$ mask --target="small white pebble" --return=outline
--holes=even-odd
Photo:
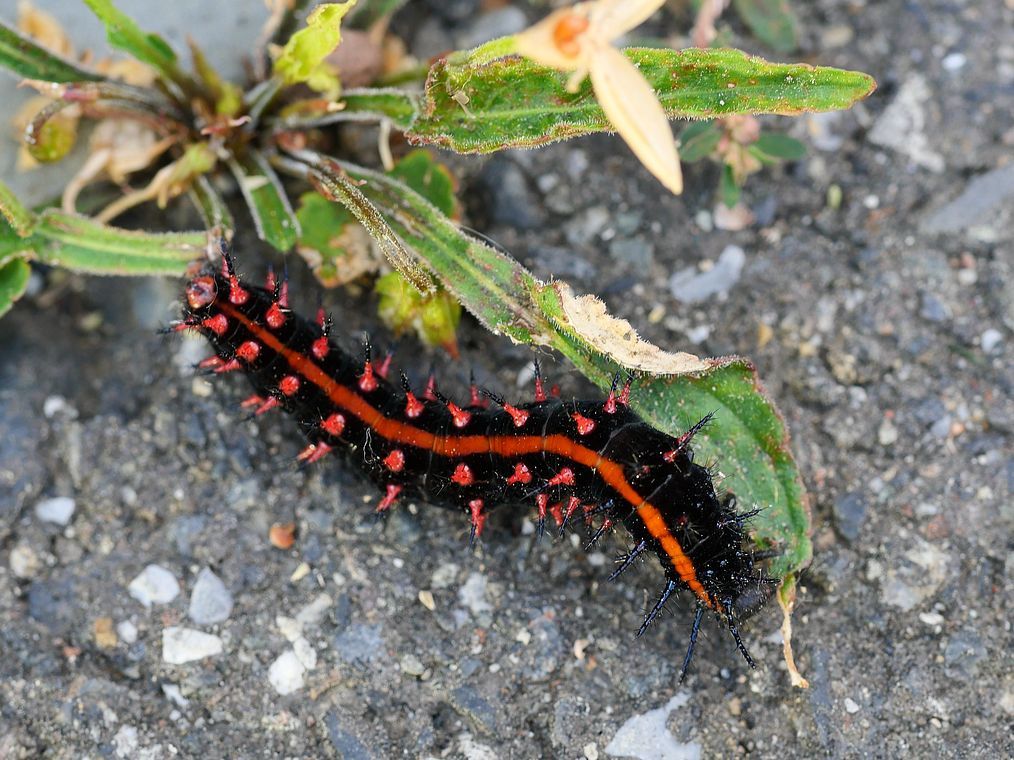
[[[312,646],[305,637],[299,635],[293,643],[293,651],[301,663],[307,670],[311,670],[316,667],[317,661],[317,657],[316,652]]]
[[[192,629],[173,626],[164,629],[162,637],[162,657],[165,662],[171,664],[181,664],[221,654],[223,650],[222,640],[216,636]]]
[[[894,444],[897,440],[899,435],[896,427],[891,420],[885,419],[881,424],[878,430],[878,441],[883,446],[888,446]]]
[[[9,565],[12,572],[17,578],[28,579],[34,577],[41,566],[41,561],[35,551],[28,544],[18,544],[11,551],[9,557]]]
[[[950,72],[954,72],[963,68],[967,62],[967,58],[964,54],[957,52],[946,55],[941,62],[943,68]]]
[[[268,677],[269,682],[278,694],[287,695],[302,688],[304,684],[304,678],[305,668],[293,650],[288,650],[278,657],[269,668]]]
[[[711,328],[709,325],[699,325],[699,326],[691,328],[686,331],[686,335],[689,341],[694,345],[698,345],[704,342],[710,336]]]
[[[172,702],[179,707],[184,708],[189,705],[189,700],[183,696],[178,685],[167,683],[163,683],[161,688],[166,697]]]
[[[116,631],[119,638],[125,643],[129,645],[135,643],[138,637],[138,629],[131,621],[122,621],[116,625]]]
[[[425,673],[426,668],[420,660],[412,653],[401,656],[400,663],[401,670],[408,675],[418,677]]]
[[[136,727],[127,725],[123,725],[113,737],[112,742],[116,757],[121,758],[125,758],[136,757],[138,746],[138,732]]]
[[[128,593],[146,607],[150,607],[154,604],[165,604],[171,602],[180,592],[179,583],[170,571],[156,564],[150,564],[128,585]]]
[[[38,502],[35,506],[35,513],[37,518],[44,521],[66,526],[70,522],[76,507],[75,502],[72,498],[66,497],[54,497]]]
[[[68,404],[67,400],[63,397],[58,395],[54,395],[46,398],[43,404],[43,414],[47,419],[51,419],[61,413],[65,413],[72,418],[77,417],[77,413],[76,409]]]
[[[860,705],[850,698],[845,698],[844,703],[845,709],[848,714],[853,714],[857,713],[861,709]]]
[[[944,621],[944,617],[940,614],[936,612],[925,612],[918,615],[920,621],[929,626],[936,626],[941,625]]]
[[[980,335],[980,346],[985,353],[991,353],[1000,345],[1003,340],[1003,336],[1000,331],[994,328],[988,328]]]
[[[301,609],[296,616],[296,620],[301,628],[315,626],[319,625],[325,615],[332,606],[333,602],[331,596],[325,593],[321,593],[316,598]]]
[[[599,756],[599,752],[596,743],[588,743],[583,748],[584,757],[588,760],[598,760]]]

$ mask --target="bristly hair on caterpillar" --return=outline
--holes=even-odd
[[[440,395],[432,378],[423,391],[414,391],[403,374],[400,384],[389,382],[390,359],[377,363],[367,346],[363,359],[353,358],[330,339],[332,324],[321,309],[313,322],[290,311],[287,282],[270,276],[263,289],[239,279],[231,255],[224,253],[222,270],[199,273],[186,286],[182,319],[169,330],[196,330],[209,340],[215,353],[198,366],[212,374],[243,371],[255,391],[242,405],[260,415],[278,406],[296,419],[309,441],[297,460],[312,464],[335,452],[355,464],[383,490],[376,511],[390,510],[401,497],[412,496],[465,513],[470,522],[472,541],[481,536],[489,511],[507,503],[535,506],[540,535],[551,519],[562,535],[569,525],[584,523],[591,533],[589,548],[616,526],[622,525],[634,540],[609,579],[615,579],[640,557],[653,552],[662,567],[666,584],[637,632],[641,636],[677,590],[690,590],[696,602],[689,643],[679,674],[682,682],[690,665],[703,615],[709,609],[730,633],[743,657],[755,667],[737,627],[773,594],[775,584],[755,567],[760,558],[748,549],[744,524],[754,513],[736,513],[733,497],[719,498],[709,469],[695,462],[692,441],[711,414],[675,438],[646,424],[627,406],[632,383],[615,381],[605,400],[565,401],[547,393],[537,371],[534,402],[512,404],[494,393],[473,388],[470,402],[460,405]]]

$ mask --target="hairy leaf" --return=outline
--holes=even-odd
[[[35,256],[41,262],[82,272],[105,275],[183,275],[189,263],[203,256],[207,246],[207,232],[155,233],[126,230],[102,224],[89,218],[53,209],[47,209],[40,214],[35,235],[38,241]]]
[[[389,88],[358,88],[344,91],[339,101],[320,98],[297,101],[285,107],[277,118],[271,121],[271,126],[275,131],[316,129],[331,124],[353,121],[362,122],[376,122],[386,119],[400,129],[408,129],[417,114],[417,102],[415,96],[405,92]]]
[[[0,65],[9,69],[20,76],[28,79],[56,82],[100,81],[104,79],[100,74],[89,71],[74,64],[49,51],[0,21]]]
[[[31,233],[35,223],[35,215],[24,206],[6,184],[0,182],[0,215],[19,237],[25,237]]]
[[[29,265],[24,259],[16,258],[0,266],[0,316],[4,315],[22,295],[27,287],[31,270]]]
[[[485,153],[508,148],[531,147],[611,128],[587,80],[573,94],[565,89],[569,75],[516,56],[471,62],[466,58],[440,59],[430,69],[421,113],[407,134],[411,142],[441,145],[463,153]],[[874,91],[875,82],[864,73],[802,64],[777,64],[730,49],[690,49],[682,50],[631,48],[623,51],[652,85],[669,117],[709,118],[735,113],[768,113],[788,115],[845,108]]]
[[[390,176],[328,159],[316,163],[314,170],[325,173],[341,170],[362,183],[361,192],[386,215],[393,229],[467,309],[492,330],[519,342],[556,347],[597,385],[607,389],[616,370],[654,371],[640,378],[632,402],[639,413],[661,429],[677,434],[710,411],[718,411],[716,418],[701,434],[701,451],[713,459],[726,477],[723,485],[736,494],[743,508],[764,508],[751,523],[753,539],[760,546],[778,546],[784,553],[774,561],[773,573],[786,577],[806,566],[810,559],[809,515],[799,474],[792,458],[784,423],[761,387],[754,367],[742,359],[701,360],[687,354],[667,354],[637,338],[628,324],[608,317],[599,301],[574,298],[564,285],[543,283],[508,256],[467,235],[423,197]]]
[[[195,178],[189,189],[190,196],[201,215],[206,227],[210,231],[215,230],[231,239],[235,227],[232,215],[227,205],[207,175],[202,174]]]
[[[283,253],[288,251],[295,243],[300,233],[300,227],[283,187],[274,171],[258,152],[248,151],[241,156],[230,159],[229,164],[253,218],[258,237],[267,242]]]
[[[177,67],[177,56],[167,42],[157,34],[142,31],[134,20],[114,6],[111,0],[83,0],[104,25],[110,45],[130,54],[139,60],[152,66],[167,79],[182,85],[189,80]]]

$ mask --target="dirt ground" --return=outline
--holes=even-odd
[[[196,379],[190,366],[205,353],[201,343],[155,335],[175,312],[180,282],[93,279],[39,271],[29,294],[0,324],[0,757],[388,757],[509,758],[884,757],[999,758],[1013,755],[1014,679],[1011,660],[1014,308],[1014,7],[1010,2],[797,2],[805,51],[790,58],[868,71],[879,81],[879,91],[852,112],[764,123],[808,141],[807,158],[751,177],[744,196],[758,220],[743,231],[713,230],[717,171],[703,163],[687,168],[685,195],[668,197],[615,138],[600,136],[485,160],[457,160],[471,223],[516,254],[540,276],[553,274],[595,294],[657,345],[707,355],[749,355],[786,418],[813,503],[815,559],[805,576],[795,626],[796,656],[811,688],[792,689],[781,659],[778,611],[772,606],[747,625],[744,635],[761,665],[750,672],[722,631],[706,622],[691,677],[676,684],[689,624],[685,607],[635,641],[641,611],[659,583],[649,563],[614,585],[603,582],[620,542],[588,555],[570,541],[534,541],[521,515],[498,515],[477,552],[469,552],[464,521],[422,503],[375,522],[371,488],[334,463],[299,471],[291,463],[302,441],[289,419],[244,420],[241,381]],[[426,55],[519,22],[513,11],[479,15],[469,0],[413,4],[404,26],[414,51]],[[451,388],[474,368],[481,382],[521,397],[533,355],[465,322],[460,363],[433,358]],[[746,254],[742,271],[723,271],[725,294],[689,304],[673,297],[671,275],[707,270],[731,244]],[[361,329],[384,341],[368,293],[328,292],[324,297],[353,342]],[[542,357],[567,394],[592,393],[571,367]],[[282,552],[266,541],[269,525],[290,520],[299,526],[295,546]],[[416,342],[404,338],[398,359],[417,375],[425,371]],[[687,15],[669,14],[645,28],[654,33],[685,32]],[[290,261],[303,306],[315,304],[318,288]],[[263,252],[246,237],[239,254],[250,272],[263,268]],[[734,43],[776,59],[746,35],[733,17]]]

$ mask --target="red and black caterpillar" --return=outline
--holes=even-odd
[[[537,377],[535,402],[515,406],[487,392],[494,404],[487,409],[477,391],[465,407],[439,396],[432,383],[417,396],[403,375],[401,387],[387,381],[387,362],[378,366],[368,354],[358,361],[329,340],[330,322],[320,311],[316,324],[288,310],[287,284],[270,277],[267,288],[254,287],[238,279],[227,256],[221,273],[199,274],[187,284],[183,317],[172,329],[195,329],[209,339],[216,353],[200,365],[213,373],[242,370],[256,391],[244,404],[260,412],[280,406],[296,418],[310,442],[298,459],[313,463],[333,451],[346,453],[384,492],[376,510],[387,511],[400,498],[411,495],[464,512],[470,518],[473,538],[481,533],[489,510],[506,503],[535,504],[540,532],[550,518],[563,530],[571,522],[599,523],[588,545],[619,524],[633,536],[634,546],[621,558],[613,579],[647,551],[655,553],[666,575],[665,587],[637,633],[643,633],[677,589],[690,589],[697,605],[680,680],[690,664],[703,614],[710,608],[730,632],[745,660],[755,666],[736,627],[770,597],[774,585],[755,569],[756,556],[747,549],[744,522],[750,514],[736,514],[732,497],[718,498],[709,469],[694,462],[691,440],[708,417],[677,438],[648,426],[627,407],[628,385],[615,384],[605,401],[565,401],[546,395]]]

